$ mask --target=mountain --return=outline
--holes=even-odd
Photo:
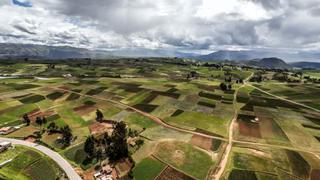
[[[269,50],[243,50],[235,51],[221,50],[223,51],[219,51],[208,54],[195,57],[195,59],[207,61],[217,61],[217,60],[221,61],[226,60],[239,61],[255,59],[260,59],[268,57],[278,57],[287,61],[302,61],[300,60],[307,61],[320,61],[320,53],[318,52],[309,51],[297,52],[288,51],[274,50],[275,51]]]
[[[5,58],[22,58],[29,57],[27,58],[50,59],[56,59],[79,58],[86,58],[101,59],[113,57],[117,56],[118,57],[193,57],[198,55],[190,53],[185,53],[177,51],[169,50],[164,50],[154,49],[156,50],[142,48],[122,49],[112,51],[90,50],[83,48],[78,48],[67,46],[48,46],[44,45],[24,44],[20,44],[0,43],[0,58],[4,59]]]
[[[44,45],[22,44],[18,44],[0,43],[0,58],[14,58],[23,57],[21,58],[27,57],[31,58],[48,59],[55,59],[78,58],[104,58],[110,56],[110,53],[105,51],[94,51],[82,48],[77,48],[66,46],[48,46]]]
[[[306,69],[320,69],[320,63],[316,62],[297,62],[289,64],[292,66],[292,67]]]
[[[274,69],[291,69],[292,67],[281,59],[273,57],[269,58],[267,58],[252,60],[245,62],[246,65],[259,67],[263,68]]]
[[[196,57],[197,59],[202,60],[208,61],[209,60],[225,60],[238,61],[245,60],[256,59],[264,57],[268,54],[260,52],[252,51],[232,51],[222,50],[224,51],[219,51],[205,55],[200,56]]]
[[[188,53],[181,52],[172,50],[152,49],[140,48],[132,48],[128,49],[122,49],[111,51],[111,54],[115,56],[130,57],[175,57],[186,58],[190,58],[198,56],[198,54]]]

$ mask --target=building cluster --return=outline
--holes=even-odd
[[[19,125],[21,126],[8,126],[0,128],[0,135],[6,135],[11,133],[21,128],[23,126]]]

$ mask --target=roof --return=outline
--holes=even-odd
[[[11,142],[2,141],[4,142],[0,142],[0,146],[6,146],[11,145]]]
[[[8,131],[13,127],[2,127],[1,129],[0,127],[0,131],[4,131],[4,132]]]

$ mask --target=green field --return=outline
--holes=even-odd
[[[171,179],[188,178],[205,179],[214,172],[223,158],[229,138],[231,120],[237,116],[232,127],[234,142],[222,176],[223,179],[286,179],[286,177],[297,177],[303,179],[310,179],[318,173],[320,161],[314,154],[300,151],[314,152],[318,156],[320,147],[320,113],[313,109],[301,106],[284,100],[280,97],[320,110],[320,85],[304,77],[320,78],[318,70],[303,70],[304,76],[301,81],[295,75],[296,71],[280,72],[268,69],[260,70],[228,64],[216,64],[169,58],[120,58],[108,60],[92,60],[91,64],[84,60],[53,61],[56,68],[48,68],[46,61],[34,61],[28,62],[13,60],[17,64],[0,65],[0,73],[21,73],[19,77],[0,79],[0,127],[12,127],[24,124],[22,116],[27,114],[31,121],[29,126],[22,126],[17,130],[7,135],[0,136],[23,139],[32,137],[42,144],[51,148],[59,153],[75,167],[81,169],[86,173],[90,173],[100,165],[96,158],[89,160],[88,155],[84,150],[84,143],[88,136],[92,135],[97,138],[104,137],[106,133],[112,134],[112,124],[122,121],[126,123],[127,131],[134,132],[137,136],[127,141],[132,158],[136,163],[129,176],[133,175],[134,179],[154,179],[159,175]],[[0,170],[0,179],[40,179],[45,176],[54,180],[59,170],[51,160],[32,150],[17,147],[12,152],[8,151],[0,155],[0,161],[12,156],[15,160]],[[65,148],[59,141],[62,136],[62,129],[68,125],[73,136],[69,144]],[[251,81],[244,83],[239,82],[253,74],[262,74],[262,82]],[[97,123],[96,114],[97,109],[103,113],[102,121]],[[37,124],[36,117],[46,117],[45,124]],[[278,78],[287,73],[288,82]],[[139,146],[135,145],[136,138],[143,141]],[[222,84],[230,85],[230,89],[223,89]],[[51,132],[48,127],[53,124],[55,129]],[[67,78],[65,74],[72,74]],[[35,169],[42,169],[41,173]]]
[[[205,179],[209,170],[209,168],[215,163],[207,153],[200,150],[189,144],[177,141],[169,141],[167,142],[160,142],[157,147],[157,149],[155,155],[162,160],[171,165],[181,170],[187,174],[188,175],[190,175],[199,179]],[[195,172],[194,168],[196,167],[198,168]]]
[[[12,159],[13,160],[0,169],[0,177],[7,179],[35,179],[40,180],[51,179],[55,179],[59,177],[61,173],[61,171],[57,165],[49,158],[36,151],[20,146],[16,146],[14,149],[10,149],[5,152],[1,154],[1,161]]]
[[[145,180],[149,179],[151,180],[156,178],[165,167],[165,165],[157,160],[151,158],[147,158],[143,160],[138,164],[136,166],[133,170],[133,176],[134,176],[136,180]]]

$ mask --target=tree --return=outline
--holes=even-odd
[[[143,139],[139,139],[136,141],[136,145],[139,147],[140,147],[144,144],[144,140]]]
[[[103,113],[98,109],[96,111],[96,119],[98,122],[102,122],[102,121],[104,117]]]
[[[96,153],[96,157],[99,162],[99,163],[101,167],[101,161],[103,158],[103,154],[101,149],[98,149]]]
[[[84,146],[84,150],[88,155],[89,158],[92,158],[94,156],[95,152],[95,146],[94,137],[92,136],[88,136],[85,142]]]
[[[35,121],[37,125],[38,124],[40,126],[41,126],[43,122],[41,118],[42,117],[37,116]]]
[[[65,146],[69,146],[73,136],[71,132],[71,130],[69,126],[68,125],[63,127],[60,129],[60,130],[62,134],[62,138],[61,140],[63,145]]]
[[[228,84],[227,87],[228,90],[231,90],[232,89],[232,85],[230,84]]]
[[[220,85],[220,89],[224,91],[228,90],[227,89],[227,85],[225,83],[221,83]]]
[[[296,73],[299,77],[300,75],[300,81],[303,77],[303,73],[304,72],[300,71]]]
[[[54,122],[51,122],[48,126],[47,128],[49,132],[50,133],[52,133],[58,130],[56,129],[58,128]]]
[[[42,123],[45,124],[47,123],[47,121],[46,117],[42,117]]]
[[[30,124],[30,120],[28,116],[28,114],[24,114],[23,117],[23,122],[26,123],[27,126],[31,125]]]
[[[107,148],[107,154],[109,158],[109,160],[114,162],[123,158],[128,157],[129,154],[127,142],[127,132],[126,125],[125,123],[121,121],[122,122],[117,122],[114,126],[114,130],[112,133],[111,138],[111,142],[109,146]]]

